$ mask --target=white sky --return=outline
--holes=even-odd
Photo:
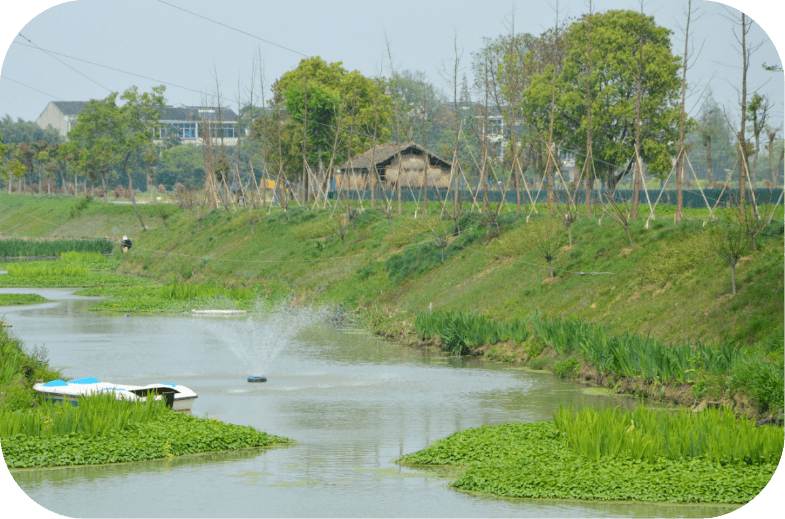
[[[515,31],[538,34],[553,25],[555,1],[536,0],[399,0],[392,9],[370,0],[311,1],[191,0],[82,0],[57,4],[59,0],[25,0],[24,6],[0,20],[0,48],[7,49],[0,78],[0,114],[34,121],[51,100],[77,101],[104,97],[111,91],[122,91],[134,84],[145,91],[158,84],[167,84],[167,103],[195,105],[208,102],[218,83],[224,104],[236,109],[238,94],[246,102],[255,58],[261,53],[267,87],[288,70],[295,68],[304,55],[319,55],[329,62],[341,61],[348,70],[356,69],[366,75],[389,74],[384,35],[389,38],[397,70],[420,70],[446,91],[440,70],[454,59],[454,36],[463,55],[461,65],[471,82],[471,54],[481,48],[483,37],[495,37],[508,31],[507,21],[515,11]],[[738,115],[741,58],[730,18],[738,13],[712,1],[694,0],[693,6],[704,14],[690,26],[694,50],[702,49],[687,76],[692,89],[687,108],[696,113],[708,84],[716,100]],[[781,126],[783,114],[783,75],[763,71],[761,64],[782,64],[769,36],[756,24],[749,40],[763,45],[753,56],[750,71],[750,91],[758,89],[774,101],[773,122]],[[686,5],[684,0],[645,0],[644,11],[655,16],[656,22],[674,31],[673,39],[674,54],[682,55]],[[773,34],[783,26],[782,7],[774,9],[763,0],[747,0],[745,10]],[[561,17],[578,17],[588,10],[585,0],[560,0]],[[623,8],[640,10],[639,0],[595,0],[595,11]],[[182,8],[236,29],[231,29],[187,13]],[[54,56],[34,46],[63,54]],[[255,94],[259,95],[258,71]]]

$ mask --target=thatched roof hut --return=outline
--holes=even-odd
[[[441,188],[449,186],[452,164],[413,142],[398,144],[382,144],[348,160],[335,174],[336,189],[369,189],[378,184],[374,180],[374,164],[382,188],[391,188],[397,186],[400,178],[401,187],[420,188],[424,185],[429,188]]]

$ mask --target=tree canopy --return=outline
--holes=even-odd
[[[362,75],[357,71],[347,71],[340,62],[328,63],[318,56],[302,60],[297,68],[286,73],[273,84],[273,98],[270,102],[272,107],[285,108],[285,114],[276,115],[274,110],[267,111],[267,115],[271,120],[280,119],[280,125],[266,124],[267,131],[268,151],[273,161],[282,160],[284,170],[298,171],[302,168],[303,148],[303,135],[307,136],[305,144],[306,160],[314,170],[320,158],[325,165],[330,161],[333,145],[337,144],[333,164],[340,164],[351,156],[364,152],[370,147],[375,131],[377,142],[385,142],[390,136],[389,124],[392,117],[391,99],[381,90],[379,83]],[[256,119],[257,135],[261,135],[262,120]],[[278,157],[278,135],[282,157]]]
[[[667,174],[671,166],[671,151],[667,144],[676,140],[679,111],[676,105],[680,84],[677,74],[680,67],[679,58],[672,53],[668,30],[655,24],[653,17],[630,11],[614,10],[584,16],[570,26],[565,35],[566,55],[556,81],[557,100],[555,134],[563,146],[585,156],[587,125],[587,85],[592,99],[592,152],[595,172],[603,173],[610,189],[630,170],[634,149],[639,56],[642,51],[641,102],[641,154],[651,174]],[[524,96],[524,108],[532,117],[532,124],[542,124],[550,110],[551,90],[551,75],[547,71],[534,77]],[[591,75],[587,74],[589,53],[589,34],[591,38]],[[615,170],[619,165],[626,165],[620,173]]]

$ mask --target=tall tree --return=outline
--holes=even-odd
[[[634,150],[639,58],[641,54],[629,50],[642,48],[643,59],[640,86],[640,153],[651,174],[666,174],[672,166],[667,142],[676,142],[679,113],[676,105],[679,89],[679,59],[671,53],[670,31],[655,24],[653,17],[630,11],[608,11],[603,13],[586,14],[568,28],[564,39],[568,49],[562,71],[557,80],[558,95],[555,133],[570,150],[584,150],[584,162],[597,164],[603,170],[606,187],[612,191],[621,179],[630,172],[634,163]],[[541,74],[534,78],[529,101],[547,113],[550,103],[550,76]],[[584,164],[589,188],[593,180],[592,168]]]
[[[284,171],[301,171],[303,164],[303,144],[306,150],[306,160],[313,165],[318,164],[319,158],[325,163],[329,162],[339,108],[346,120],[354,117],[355,123],[351,149],[340,145],[333,163],[340,164],[350,156],[364,152],[369,148],[374,128],[375,113],[374,102],[380,85],[356,71],[347,71],[340,62],[328,63],[318,56],[301,60],[297,68],[282,75],[272,87],[273,95],[270,104],[276,110],[285,108],[286,114],[281,109],[281,164]],[[392,115],[390,98],[382,93],[379,97],[379,130],[377,138],[384,143],[389,137],[389,125]],[[268,143],[277,139],[278,129],[266,120]],[[339,141],[349,143],[349,127],[340,130]],[[257,120],[257,128],[261,132],[262,120]],[[307,101],[307,125],[305,120]]]
[[[132,173],[134,166],[142,161],[144,152],[152,147],[155,130],[160,127],[160,110],[164,103],[164,86],[153,87],[151,92],[140,93],[135,86],[126,90],[119,98],[123,104],[118,106],[118,93],[112,93],[103,100],[94,100],[87,103],[78,118],[76,126],[69,133],[69,139],[80,147],[79,159],[81,163],[87,162],[88,168],[97,171],[105,171],[111,168],[124,173],[126,177],[133,207],[143,229],[147,229],[136,204]]]

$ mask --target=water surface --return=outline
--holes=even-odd
[[[95,301],[55,289],[0,289],[9,292],[34,291],[55,302],[0,310],[27,348],[46,346],[51,366],[59,367],[66,377],[94,376],[102,380],[132,384],[175,381],[198,392],[192,413],[256,428],[297,441],[293,446],[188,457],[173,460],[104,466],[12,471],[14,479],[33,500],[59,514],[76,517],[612,517],[708,517],[724,514],[736,507],[697,506],[503,499],[449,489],[449,474],[435,470],[421,471],[398,466],[394,460],[457,431],[482,425],[550,419],[558,404],[581,406],[596,404],[631,405],[628,398],[596,394],[547,374],[476,359],[454,358],[386,342],[358,330],[334,327],[321,316],[308,313],[246,317],[98,315],[86,310]],[[269,382],[249,385],[245,379],[252,374],[265,374]]]

